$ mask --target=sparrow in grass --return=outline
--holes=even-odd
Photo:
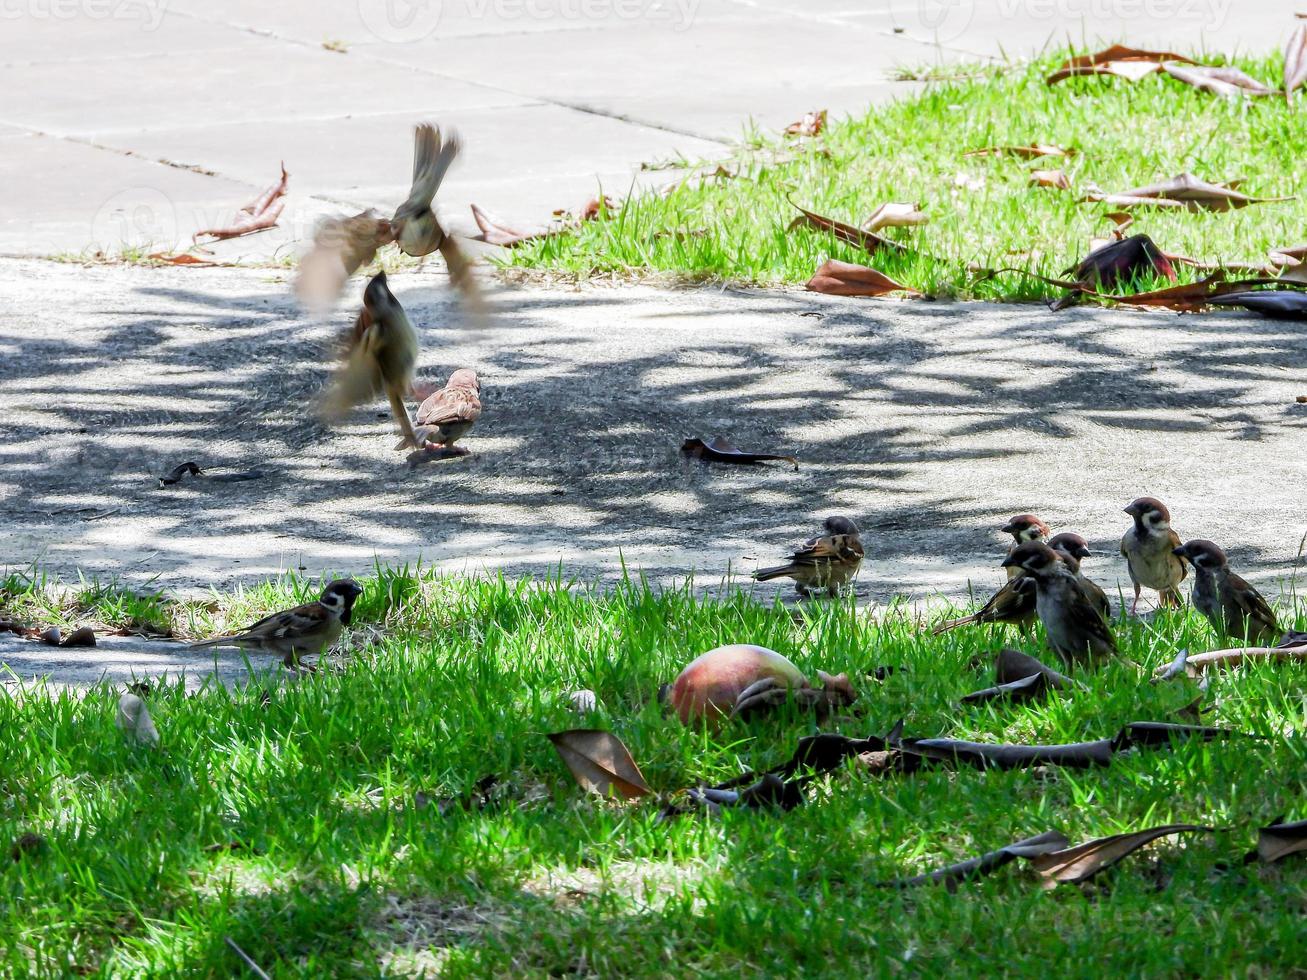
[[[1121,553],[1126,559],[1130,576],[1134,589],[1134,598],[1130,610],[1131,615],[1135,615],[1143,586],[1156,590],[1159,595],[1159,605],[1180,606],[1182,601],[1177,587],[1187,574],[1186,561],[1174,551],[1182,544],[1179,535],[1170,527],[1170,514],[1165,505],[1154,497],[1139,497],[1123,510],[1133,518],[1135,524],[1123,537],[1120,548]]]
[[[1001,529],[1003,533],[1010,534],[1013,538],[1013,543],[1008,550],[1009,554],[1019,546],[1030,541],[1045,541],[1049,534],[1049,528],[1041,519],[1032,514],[1022,514],[1014,517]],[[1019,568],[1009,568],[1008,573],[1009,580],[1015,579],[1022,574]]]
[[[364,293],[363,306],[348,338],[345,359],[322,403],[323,416],[330,421],[337,421],[351,409],[384,393],[404,437],[400,445],[417,448],[418,444],[403,398],[411,391],[419,349],[417,336],[402,306],[388,288],[386,276],[383,271],[369,282]]]
[[[191,644],[190,649],[230,646],[280,655],[288,668],[298,668],[301,656],[321,654],[338,640],[344,627],[350,624],[353,605],[364,590],[352,579],[335,580],[327,585],[319,600],[266,616],[239,633],[221,636]]]
[[[415,128],[413,176],[409,195],[389,220],[370,210],[350,217],[328,219],[319,226],[311,251],[301,259],[295,289],[302,302],[319,309],[329,307],[341,293],[348,278],[360,268],[372,262],[380,248],[393,242],[408,255],[425,256],[439,249],[447,265],[452,282],[475,311],[480,311],[480,296],[469,259],[440,224],[432,208],[433,198],[462,145],[454,133],[443,139],[438,128],[424,123]]]
[[[1104,590],[1097,584],[1084,575],[1081,569],[1081,560],[1091,555],[1088,543],[1082,536],[1071,532],[1062,532],[1049,539],[1047,543],[1059,556],[1076,577],[1078,583],[1085,596],[1106,620],[1111,616],[1109,600]]]
[[[797,593],[804,597],[823,589],[832,597],[857,574],[864,556],[864,552],[857,525],[850,518],[835,516],[826,519],[823,524],[824,533],[808,540],[803,547],[791,556],[787,564],[760,570],[754,573],[754,579],[763,582],[783,577],[795,580]]]
[[[1203,539],[1193,539],[1174,549],[1174,554],[1192,563],[1195,575],[1192,593],[1193,606],[1205,616],[1217,632],[1233,639],[1260,645],[1271,645],[1279,640],[1281,632],[1274,613],[1263,596],[1243,578],[1231,571],[1225,552],[1213,542]]]
[[[1036,591],[1036,607],[1038,616],[1045,629],[1050,646],[1069,668],[1115,655],[1117,651],[1114,639],[1104,619],[1082,591],[1076,576],[1052,548],[1042,542],[1026,542],[1015,549],[1003,561],[1003,567],[1020,569],[1033,581]]]
[[[429,395],[419,406],[414,433],[418,447],[452,448],[455,442],[469,431],[481,415],[480,386],[476,372],[470,369],[458,369],[451,375],[445,387]],[[397,449],[405,448],[405,442],[401,441]]]

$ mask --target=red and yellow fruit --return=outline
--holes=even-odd
[[[730,715],[741,692],[759,680],[774,678],[796,691],[810,686],[802,672],[784,656],[764,647],[745,644],[733,644],[720,647],[703,654],[686,666],[672,686],[669,699],[682,722],[687,724],[704,720],[715,722]]]

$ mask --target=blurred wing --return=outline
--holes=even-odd
[[[450,166],[461,150],[461,144],[456,134],[452,133],[443,141],[439,130],[430,124],[420,124],[415,130],[413,179],[408,199],[397,209],[395,217],[397,221],[421,214],[430,209],[434,197]]]
[[[464,305],[476,326],[483,326],[488,312],[474,271],[472,262],[452,237],[447,233],[442,235],[438,248],[446,262],[452,284],[460,294]]]
[[[849,562],[863,558],[863,550],[860,543],[850,539],[845,535],[819,537],[807,546],[793,554],[790,559],[793,564],[813,566],[838,562]]]
[[[305,305],[318,310],[326,309],[336,301],[350,276],[374,259],[378,248],[393,240],[393,233],[389,222],[369,211],[346,218],[334,218],[323,221],[315,235],[313,248],[301,259],[295,285],[296,295]]]
[[[321,410],[323,417],[329,421],[338,421],[353,408],[376,397],[383,389],[382,371],[377,356],[377,350],[382,341],[379,329],[366,310],[361,313],[356,323],[349,351],[322,403]]]

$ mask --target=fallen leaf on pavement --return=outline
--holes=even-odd
[[[910,296],[919,296],[923,294],[893,280],[873,268],[827,259],[805,285],[808,290],[831,295],[876,297],[894,292],[903,292]]]
[[[862,248],[870,254],[881,248],[886,248],[901,252],[907,252],[905,246],[876,234],[837,220],[825,217],[794,205],[802,214],[787,226],[787,231],[806,226],[828,232],[838,239]]]
[[[157,746],[160,739],[145,702],[137,695],[130,693],[125,693],[119,698],[116,720],[117,727],[140,744],[152,747]]]
[[[1272,319],[1298,321],[1307,320],[1307,292],[1287,290],[1251,290],[1226,293],[1209,300],[1211,305],[1222,307],[1240,307]]]
[[[543,228],[530,231],[511,226],[499,218],[484,211],[473,203],[471,208],[475,222],[480,230],[480,235],[474,236],[474,240],[510,248],[524,243],[560,234],[561,228]]]
[[[1105,193],[1093,188],[1084,196],[1083,201],[1107,203],[1117,207],[1142,207],[1185,208],[1192,211],[1203,210],[1224,211],[1261,203],[1275,203],[1293,200],[1293,197],[1253,198],[1234,189],[1235,182],[1211,183],[1200,179],[1189,173],[1182,173],[1171,179],[1118,193]]]
[[[1077,154],[1077,150],[1050,144],[1035,143],[1025,146],[992,146],[966,152],[963,156],[1012,155],[1027,159],[1032,159],[1043,156],[1068,157]]]
[[[1235,67],[1216,67],[1167,63],[1161,67],[1170,76],[1197,89],[1225,97],[1231,97],[1247,95],[1260,96],[1275,94],[1275,90],[1268,87]]]
[[[161,263],[173,265],[186,265],[215,266],[221,264],[189,253],[178,253],[156,252],[148,254],[147,258]]]
[[[824,130],[827,119],[827,109],[808,111],[801,119],[786,126],[784,130],[785,135],[793,137],[816,137]]]
[[[720,436],[707,443],[698,438],[686,439],[681,448],[682,453],[705,461],[748,465],[764,462],[774,461],[789,462],[797,471],[798,463],[795,457],[786,455],[751,452],[740,450],[725,438]]]
[[[1223,273],[1217,272],[1195,282],[1147,292],[1125,295],[1098,294],[1099,298],[1127,305],[1160,307],[1182,312],[1194,312],[1202,309],[1225,295],[1240,293],[1255,285],[1272,284],[1277,280],[1263,278],[1233,281],[1226,281]]]
[[[1065,190],[1071,190],[1071,184],[1067,175],[1061,170],[1033,170],[1030,175],[1030,183],[1035,186],[1055,188]]]
[[[603,797],[618,796],[632,800],[653,793],[645,781],[639,769],[621,740],[610,732],[591,729],[576,729],[547,735],[556,750],[580,785],[589,792]]]
[[[1131,833],[1120,834],[1093,840],[1077,846],[1032,857],[1031,864],[1051,884],[1081,882],[1111,867],[1130,854],[1160,837],[1189,832],[1212,832],[1215,828],[1189,824],[1171,824]]]
[[[218,239],[228,239],[242,236],[269,229],[275,226],[285,206],[284,196],[288,186],[288,173],[282,163],[280,180],[269,187],[255,199],[241,208],[240,213],[246,217],[239,217],[229,225],[200,230],[194,233],[193,240],[205,235]]]
[[[989,874],[1020,857],[1031,858],[1063,850],[1069,845],[1068,839],[1058,831],[1048,831],[1038,835],[1020,840],[992,852],[930,872],[909,878],[880,883],[880,887],[904,889],[926,884],[942,884],[950,891],[954,891],[960,883]]]
[[[158,488],[178,484],[185,475],[197,476],[201,475],[203,471],[195,461],[187,461],[176,466],[165,475],[158,478]]]

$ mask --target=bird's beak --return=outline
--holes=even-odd
[[[1004,568],[1017,566],[1019,562],[1010,556],[1002,561],[1000,567],[1004,567]]]
[[[1002,533],[1015,534],[1017,529],[1011,524],[1006,524],[1001,530]]]

